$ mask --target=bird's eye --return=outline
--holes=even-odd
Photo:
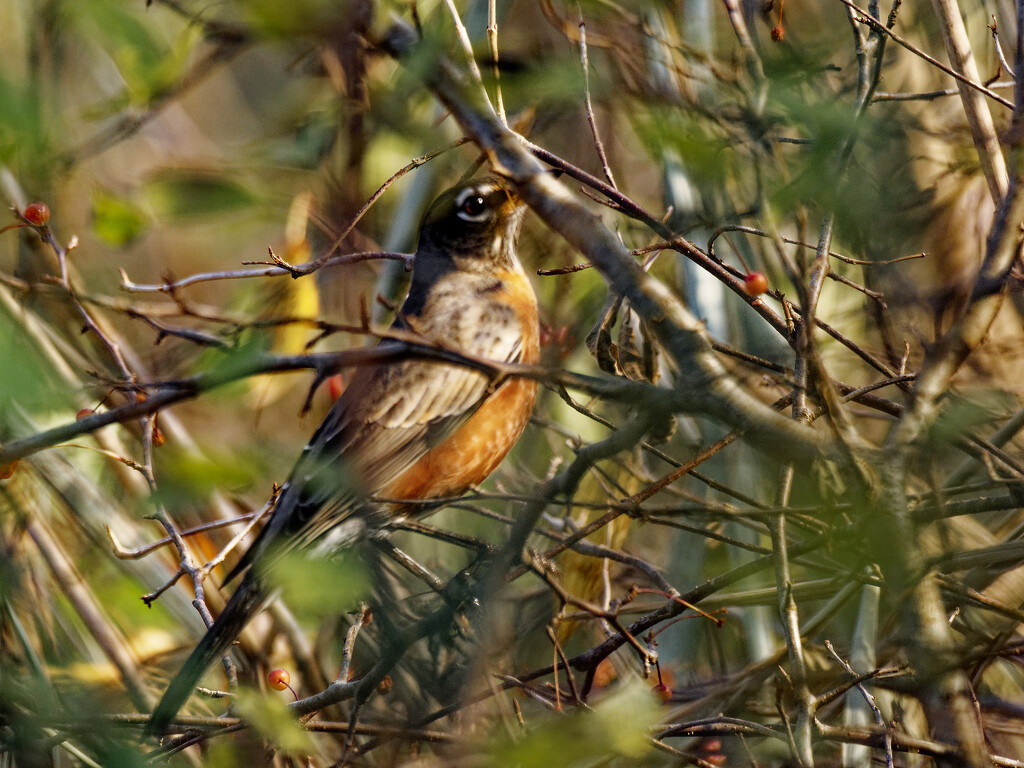
[[[470,217],[478,217],[485,211],[485,202],[483,198],[478,196],[472,196],[463,202],[461,210]]]
[[[461,219],[471,222],[479,222],[484,220],[489,212],[485,199],[479,194],[472,190],[467,190],[457,201],[457,214]]]

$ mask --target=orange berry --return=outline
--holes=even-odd
[[[670,701],[672,696],[672,689],[663,683],[658,683],[651,688],[655,694],[662,702],[666,703]]]
[[[785,35],[785,31],[781,24],[779,24],[771,30],[771,39],[775,42],[783,42]]]
[[[600,689],[608,686],[617,678],[617,674],[613,664],[609,658],[605,658],[599,664],[594,675],[594,686]]]
[[[748,296],[757,297],[765,293],[769,289],[769,284],[766,276],[761,272],[756,271],[750,273],[745,276],[743,290]]]
[[[76,421],[79,421],[95,414],[95,410],[87,408],[83,408],[76,413]]]
[[[0,480],[6,480],[12,476],[20,460],[16,460],[6,465],[0,465]]]
[[[155,447],[159,447],[166,443],[166,436],[158,425],[154,425],[152,436],[152,445]]]
[[[720,738],[715,737],[704,739],[699,745],[698,750],[700,754],[700,758],[705,762],[715,766],[724,766],[727,762],[727,756],[722,751],[722,742]]]
[[[49,221],[50,215],[50,211],[47,205],[42,202],[34,202],[26,206],[22,214],[23,218],[31,224],[35,226],[44,226]]]
[[[283,691],[289,687],[290,679],[290,675],[287,670],[279,668],[273,670],[269,673],[267,678],[269,686],[274,690],[279,691]]]

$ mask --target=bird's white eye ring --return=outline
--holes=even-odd
[[[490,217],[492,213],[489,209],[484,198],[476,189],[471,187],[460,192],[456,199],[456,215],[465,221],[475,223],[483,221]]]

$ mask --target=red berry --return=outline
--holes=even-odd
[[[542,347],[546,346],[552,342],[553,338],[553,334],[552,327],[545,323],[540,324],[539,338],[539,342]]]
[[[50,211],[47,205],[42,202],[34,202],[26,206],[22,214],[23,218],[31,224],[35,226],[43,226],[49,221],[50,215]]]
[[[76,413],[76,421],[79,421],[95,414],[95,410],[87,408],[83,408]]]
[[[552,326],[545,323],[541,325],[540,331],[539,342],[542,347],[554,346],[560,358],[565,359],[570,354],[575,343],[575,337],[568,325],[564,325]]]
[[[269,686],[274,690],[278,691],[282,691],[289,687],[290,679],[290,675],[287,670],[279,668],[271,671],[267,677]]]
[[[748,296],[757,297],[765,293],[769,289],[769,284],[766,276],[761,272],[754,271],[749,273],[745,276],[743,290]]]
[[[12,476],[20,460],[16,460],[8,464],[0,465],[0,480],[6,480]]]
[[[784,28],[779,24],[771,30],[771,39],[775,42],[780,42],[784,40],[785,34]]]
[[[671,700],[672,692],[670,688],[663,683],[659,683],[651,687],[655,694],[661,701],[666,703]]]
[[[336,374],[328,378],[327,382],[329,395],[332,400],[336,400],[340,397],[344,390],[344,382],[341,374]]]

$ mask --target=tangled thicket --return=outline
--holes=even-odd
[[[0,77],[0,185],[13,210],[0,242],[0,758],[2,766],[187,764],[366,765],[869,765],[1023,766],[1022,581],[1024,358],[1021,244],[1024,83],[1024,2],[934,0],[933,7],[693,0],[664,3],[419,3],[240,0],[226,3],[17,0],[6,9]],[[542,393],[528,432],[494,479],[425,519],[401,523],[340,562],[295,561],[276,601],[241,637],[227,718],[224,671],[215,671],[162,745],[141,736],[148,710],[225,598],[218,585],[351,367],[372,361],[402,291],[419,216],[436,190],[483,167],[509,177],[533,211],[520,247],[543,306],[544,364],[531,368],[475,362],[404,336],[386,350],[541,380]],[[267,672],[287,669],[295,696],[269,689]]]

